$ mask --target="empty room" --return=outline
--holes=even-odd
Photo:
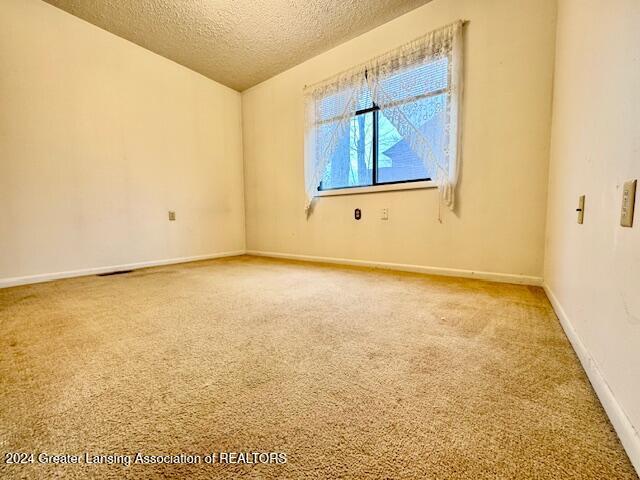
[[[0,478],[257,479],[639,479],[640,465],[640,200],[640,1],[631,0],[0,0],[0,375]]]

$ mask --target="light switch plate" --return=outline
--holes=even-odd
[[[579,198],[579,202],[577,210],[578,215],[577,216],[577,223],[579,224],[583,224],[584,218],[585,199],[585,195],[581,195]]]
[[[637,180],[630,180],[632,181],[625,182],[623,186],[623,194],[621,210],[620,225],[624,227],[633,227],[633,222],[635,199]]]
[[[169,211],[168,214],[169,221],[174,221],[176,220],[176,216],[175,211]]]

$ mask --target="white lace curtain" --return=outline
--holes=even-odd
[[[306,209],[308,213],[328,165],[338,146],[349,130],[350,122],[358,110],[377,105],[416,156],[420,158],[439,188],[440,204],[453,210],[459,167],[459,116],[462,90],[462,39],[463,21],[457,21],[331,78],[305,88],[305,171]]]

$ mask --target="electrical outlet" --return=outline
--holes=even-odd
[[[176,219],[176,215],[175,211],[169,211],[168,213],[168,217],[169,221],[175,221]]]
[[[630,180],[632,181],[625,182],[623,188],[623,193],[620,222],[621,226],[628,227],[632,227],[633,223],[635,196],[637,180]]]
[[[383,220],[388,220],[389,216],[389,212],[388,208],[382,208],[381,211],[381,217],[379,217]]]
[[[585,199],[585,195],[581,195],[579,198],[579,204],[577,209],[576,210],[578,215],[577,216],[577,223],[579,224],[583,224],[584,218]]]

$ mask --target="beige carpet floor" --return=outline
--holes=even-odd
[[[140,270],[121,276],[86,277],[0,290],[0,478],[249,478],[628,479],[637,478],[541,288],[460,279],[243,257]],[[4,464],[4,453],[13,451],[58,454],[206,454],[210,452],[284,452],[287,464],[168,464],[98,465]]]

